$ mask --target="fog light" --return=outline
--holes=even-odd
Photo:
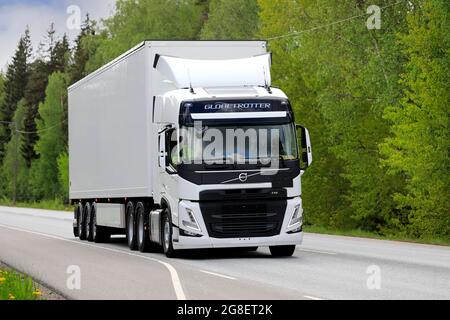
[[[189,221],[183,220],[182,223],[185,227],[190,228],[192,229],[200,232],[201,230],[197,222],[193,213],[190,209],[186,209],[187,214],[189,218]]]
[[[296,226],[298,224],[300,224],[300,228],[301,227],[303,220],[301,206],[299,205],[295,207],[295,210],[288,227],[289,228]]]

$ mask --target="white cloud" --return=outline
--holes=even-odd
[[[81,10],[82,21],[88,12],[92,19],[98,20],[109,16],[114,12],[115,4],[115,0],[53,0],[41,2],[27,2],[13,1],[9,4],[0,4],[0,70],[6,71],[6,65],[10,62],[16,48],[19,39],[28,24],[30,28],[34,51],[36,51],[38,45],[44,38],[51,23],[54,22],[57,33],[60,36],[65,33],[69,36],[71,40],[75,39],[79,31],[67,29],[67,21],[70,15],[67,12],[67,8],[72,5],[78,6]]]

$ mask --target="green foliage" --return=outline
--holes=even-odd
[[[12,137],[6,147],[6,154],[4,158],[0,173],[1,182],[0,183],[0,190],[13,199],[15,194],[17,200],[26,200],[28,192],[28,173],[29,171],[25,161],[21,156],[20,149],[24,142],[22,136],[16,131],[22,131],[24,128],[23,122],[26,107],[23,99],[18,104],[13,118],[12,133]]]
[[[67,152],[62,152],[59,156],[57,160],[58,170],[58,180],[60,184],[61,188],[61,190],[64,194],[63,193],[64,198],[68,199],[69,183],[70,183],[69,176],[69,157]]]
[[[37,128],[35,120],[38,115],[38,107],[45,99],[45,89],[48,83],[48,68],[47,63],[40,59],[38,59],[30,64],[30,75],[25,89],[24,96],[26,102],[26,106],[24,122],[24,131],[29,133],[27,134],[23,134],[24,143],[21,147],[21,151],[22,155],[26,161],[28,167],[31,167],[31,162],[37,158],[34,147],[39,137],[37,133],[35,133]]]
[[[0,300],[41,300],[41,294],[40,290],[36,287],[33,281],[30,277],[23,275],[13,271],[4,270],[0,269]]]
[[[46,90],[46,98],[44,103],[39,105],[39,119],[36,120],[40,138],[36,145],[36,151],[40,158],[34,162],[31,168],[31,192],[36,199],[51,198],[65,193],[59,182],[59,177],[57,160],[60,154],[67,150],[62,138],[64,135],[63,125],[67,119],[64,118],[65,112],[65,104],[67,92],[67,75],[58,72],[50,76],[48,86]]]
[[[259,8],[256,0],[210,0],[208,19],[203,28],[200,37],[205,40],[246,40],[253,39],[258,32],[259,15],[258,17]]]
[[[401,100],[385,110],[385,118],[392,123],[391,129],[392,135],[381,147],[382,152],[386,159],[384,163],[391,174],[401,174],[406,182],[406,189],[396,194],[395,199],[399,209],[408,219],[408,233],[418,237],[434,235],[450,235],[449,158],[448,152],[450,139],[448,125],[450,102],[450,94],[448,76],[450,72],[450,14],[450,2],[435,0],[425,2],[422,8],[411,14],[408,20],[409,31],[400,38],[407,58],[406,71],[402,76],[403,95]]]
[[[31,43],[29,30],[26,29],[25,34],[21,37],[12,62],[8,67],[6,75],[6,80],[4,86],[4,95],[3,102],[0,106],[0,127],[0,162],[3,160],[6,143],[9,141],[11,133],[8,122],[11,122],[18,103],[24,96],[24,89],[27,83],[29,74],[28,61],[31,55]]]
[[[104,64],[110,61],[142,41],[150,39],[173,40],[195,40],[203,24],[203,18],[205,7],[203,1],[189,0],[180,1],[172,0],[147,1],[143,0],[118,0],[116,4],[116,14],[111,18],[104,21],[108,32],[98,35],[96,40],[100,40],[100,44],[97,48],[93,57],[88,63],[87,70],[90,72],[100,67]]]
[[[447,78],[450,70],[449,2],[442,0],[411,1],[396,3],[392,0],[378,0],[373,3],[383,8],[381,30],[368,30],[365,15],[368,4],[364,1],[312,0],[157,0],[118,0],[116,14],[104,22],[104,28],[87,18],[71,54],[66,37],[57,39],[52,25],[42,48],[43,54],[29,64],[29,34],[23,36],[4,80],[0,75],[0,120],[13,121],[25,131],[19,139],[21,155],[18,161],[18,186],[20,195],[31,194],[34,200],[67,198],[69,183],[67,145],[67,106],[66,87],[146,39],[186,40],[276,38],[269,40],[274,62],[272,72],[274,83],[286,92],[293,105],[297,122],[310,128],[314,150],[314,164],[303,177],[303,196],[307,225],[323,230],[357,230],[358,234],[373,234],[394,238],[450,238],[449,192],[449,141],[448,118],[450,92]],[[11,125],[0,125],[0,152],[6,148],[7,154],[0,173],[0,196],[12,195],[12,161],[16,144],[11,139]],[[25,103],[17,103],[25,96]]]
[[[72,84],[80,80],[87,75],[85,71],[86,65],[89,60],[91,56],[92,52],[86,44],[85,46],[85,39],[89,37],[95,37],[95,27],[96,23],[90,19],[88,14],[82,26],[81,31],[75,42],[75,45],[72,62],[69,72],[70,76],[70,83]]]
[[[314,165],[304,178],[303,190],[307,215],[312,223],[340,228],[359,228],[370,231],[379,231],[391,224],[391,215],[396,212],[392,194],[401,187],[402,181],[386,174],[386,169],[380,166],[378,146],[389,134],[389,126],[383,118],[383,110],[387,104],[398,99],[398,72],[402,67],[402,60],[395,33],[406,30],[407,6],[399,6],[394,10],[383,13],[383,30],[369,31],[364,19],[354,19],[342,24],[332,24],[337,21],[364,13],[366,8],[360,4],[355,7],[354,3],[328,0],[290,2],[261,0],[262,33],[264,37],[282,35],[322,25],[330,25],[325,28],[271,41],[270,47],[274,54],[274,76],[280,86],[287,91],[293,102],[299,121],[311,127],[316,159]]]

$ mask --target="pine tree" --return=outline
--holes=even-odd
[[[6,75],[5,86],[5,95],[3,103],[0,106],[0,130],[0,163],[4,157],[5,145],[9,140],[11,135],[11,133],[9,122],[13,122],[12,121],[17,104],[24,96],[24,89],[27,85],[29,73],[28,61],[31,56],[31,45],[29,28],[27,28],[24,35],[21,37],[12,62],[8,67]]]
[[[68,39],[66,33],[61,40],[57,40],[52,48],[50,48],[50,60],[48,64],[49,66],[49,74],[56,72],[65,72],[68,67],[70,56],[70,49]]]
[[[33,160],[37,158],[34,148],[35,144],[38,139],[37,133],[35,133],[37,128],[35,119],[38,117],[38,107],[40,103],[44,102],[45,96],[45,89],[48,83],[48,65],[40,57],[30,65],[30,75],[25,91],[25,98],[26,108],[24,118],[24,130],[28,133],[23,135],[24,142],[21,148],[21,153],[25,160],[28,167],[30,167]]]
[[[71,63],[69,74],[70,72],[70,83],[72,84],[82,79],[86,75],[85,71],[86,65],[90,57],[90,52],[84,43],[84,41],[87,37],[91,37],[95,36],[95,22],[90,19],[89,15],[86,15],[86,18],[82,26],[81,31],[76,40],[75,45],[72,64]]]

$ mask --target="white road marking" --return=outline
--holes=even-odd
[[[317,253],[331,255],[337,255],[337,253],[331,252],[322,251],[307,249],[302,248],[298,248],[297,250],[306,252]]]
[[[237,280],[236,278],[217,273],[204,270],[199,270],[200,272],[211,275],[227,279],[232,280]]]
[[[317,298],[319,297],[309,296],[305,296],[303,297],[311,300],[321,301],[325,299]]]
[[[170,273],[173,286],[176,295],[178,300],[187,300],[183,289],[177,272],[175,268],[168,263],[157,259],[148,257],[141,255],[121,250],[109,248],[104,247],[88,243],[68,239],[61,237],[28,230],[0,224],[0,227],[7,229],[26,233],[33,234],[52,239],[63,241],[94,248],[101,249],[112,252],[116,253],[125,254],[131,256],[142,258],[148,260],[159,263],[166,267]]]

